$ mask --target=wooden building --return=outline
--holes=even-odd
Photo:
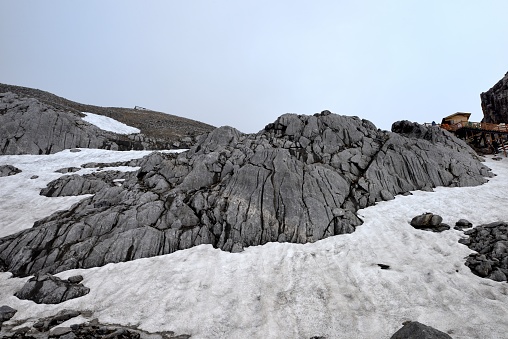
[[[461,122],[464,126],[468,122],[471,115],[471,113],[465,112],[457,112],[444,118],[442,120],[441,124],[444,125],[455,125]]]

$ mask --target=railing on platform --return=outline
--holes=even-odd
[[[447,124],[441,124],[440,127],[446,130],[451,131],[456,131],[462,128],[474,129],[490,131],[508,132],[508,127],[505,123],[497,124],[488,123],[474,122],[461,122],[456,124],[451,125]]]

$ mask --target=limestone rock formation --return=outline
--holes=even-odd
[[[497,281],[508,281],[508,223],[504,222],[496,222],[478,226],[470,230],[465,231],[464,234],[470,237],[458,241],[466,245],[472,250],[478,252],[468,256],[466,262],[466,266],[468,266],[474,274]]]
[[[3,322],[8,320],[13,317],[13,316],[18,311],[9,306],[5,305],[4,305],[0,307],[0,324]]]
[[[487,123],[493,123],[497,124],[502,123],[508,123],[508,73],[506,73],[505,76],[490,89],[486,92],[480,94],[481,99],[481,103],[484,116],[483,121]]]
[[[61,280],[60,278],[47,274],[41,274],[32,278],[24,285],[22,289],[14,295],[20,299],[25,299],[33,301],[40,304],[57,304],[71,299],[80,297],[89,293],[90,289],[79,283],[74,283],[69,280]]]
[[[144,158],[139,171],[127,174],[121,186],[104,186],[95,195],[73,206],[70,211],[58,212],[37,222],[32,228],[0,240],[0,258],[7,270],[20,277],[40,272],[54,273],[75,268],[85,268],[169,253],[201,244],[209,244],[226,251],[241,251],[244,247],[280,241],[298,243],[312,242],[331,236],[353,232],[362,222],[356,215],[357,210],[410,191],[442,186],[478,185],[486,182],[489,171],[477,158],[468,146],[450,134],[437,129],[425,130],[429,138],[413,135],[408,136],[379,130],[369,121],[331,114],[327,111],[311,116],[285,114],[256,134],[245,135],[230,127],[222,127],[202,136],[188,152],[173,154],[154,153]]]
[[[105,131],[81,119],[80,113],[60,110],[32,98],[25,98],[9,92],[0,94],[0,154],[51,154],[65,149],[77,147],[98,148],[115,150],[168,149],[172,147],[170,144],[160,143],[141,134],[131,135],[121,135]]]
[[[404,324],[402,328],[397,331],[390,339],[453,339],[449,335],[432,327],[425,325],[415,321],[409,321]]]
[[[2,177],[14,175],[22,172],[21,170],[11,165],[1,165],[0,168],[0,177]]]

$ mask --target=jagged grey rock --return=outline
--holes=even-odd
[[[0,323],[8,320],[12,318],[17,311],[17,310],[11,307],[6,305],[2,305],[1,307],[0,305]]]
[[[428,128],[410,124],[400,134],[379,130],[369,121],[322,112],[313,116],[285,114],[256,134],[245,135],[230,127],[222,127],[198,138],[197,144],[187,152],[176,154],[155,153],[142,159],[140,171],[125,174],[125,181],[120,187],[108,185],[98,190],[95,195],[73,206],[69,211],[59,212],[37,222],[33,228],[0,240],[0,258],[14,275],[25,276],[40,272],[54,273],[75,268],[85,268],[169,253],[201,244],[210,244],[225,251],[240,252],[244,247],[278,241],[300,243],[312,242],[331,236],[353,232],[362,222],[356,215],[357,210],[414,190],[429,189],[438,186],[466,186],[483,184],[490,173],[466,144],[440,128]],[[83,189],[60,189],[56,195],[72,192],[81,194]]]
[[[115,150],[146,149],[153,149],[161,146],[155,141],[141,134],[130,136],[121,135],[105,131],[87,122],[83,121],[78,113],[57,109],[32,98],[25,98],[9,92],[0,94],[0,136],[0,154],[49,154],[58,152],[65,149],[80,147],[91,148],[99,148]],[[161,145],[165,148],[171,148],[171,144]]]
[[[22,172],[21,170],[11,165],[0,165],[0,177],[11,176]]]
[[[470,268],[473,273],[479,276],[497,281],[508,281],[508,223],[504,222],[495,222],[488,224],[478,226],[470,230],[465,231],[464,234],[469,236],[468,238],[460,239],[459,242],[466,245],[472,250],[478,252],[468,256],[465,264]]]
[[[481,100],[481,104],[483,112],[484,117],[483,121],[487,123],[492,123],[496,124],[503,123],[508,123],[508,73],[506,73],[504,77],[499,81],[489,90],[480,94]]]
[[[21,299],[31,300],[40,304],[57,304],[72,299],[80,297],[89,293],[90,289],[78,283],[73,283],[48,274],[41,274],[32,278],[23,286],[21,290],[15,293],[15,296]]]
[[[404,323],[403,327],[396,332],[390,339],[453,339],[449,335],[432,327],[425,325],[415,321],[411,321]]]

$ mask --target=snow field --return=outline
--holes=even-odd
[[[82,120],[86,121],[98,127],[103,130],[113,132],[119,134],[136,134],[142,132],[138,128],[132,127],[125,124],[109,117],[85,112],[81,112],[86,115]]]
[[[39,305],[12,296],[29,278],[11,278],[11,273],[0,273],[0,303],[19,310],[11,321],[29,321],[34,318],[51,316],[64,309],[91,310],[100,322],[136,326],[149,332],[162,331],[191,334],[193,338],[309,338],[313,336],[332,338],[388,338],[407,320],[416,320],[448,333],[455,339],[467,338],[502,339],[508,332],[508,284],[476,277],[464,264],[465,258],[472,251],[457,242],[464,235],[456,230],[434,233],[414,229],[408,224],[412,217],[425,212],[443,215],[443,222],[453,225],[459,218],[466,218],[475,225],[504,220],[508,204],[508,158],[498,162],[487,160],[487,165],[498,175],[482,186],[462,188],[438,188],[433,192],[413,192],[413,196],[402,196],[359,211],[364,223],[353,234],[336,236],[310,244],[273,243],[248,248],[242,253],[232,254],[204,245],[167,255],[83,270],[66,271],[57,275],[63,278],[82,273],[84,285],[92,289],[88,295],[56,305]],[[94,161],[113,162],[117,152],[96,154],[92,149],[70,155],[67,150],[44,162],[0,158],[0,164],[11,164],[25,171],[8,180],[26,174],[13,189],[18,191],[33,173],[41,176],[40,185],[50,180],[53,170]],[[21,202],[34,197],[10,192],[22,207],[17,211],[28,215],[36,211],[30,205],[37,202]],[[72,203],[41,197],[55,202],[53,208],[68,208]],[[5,178],[0,178],[0,198],[4,193]],[[0,200],[2,214],[15,206],[3,207],[6,201]],[[48,215],[51,209],[43,205],[41,214]],[[390,265],[390,270],[380,270],[379,263]],[[32,226],[23,219],[18,221],[24,228]],[[76,155],[90,158],[83,160],[71,159]]]

